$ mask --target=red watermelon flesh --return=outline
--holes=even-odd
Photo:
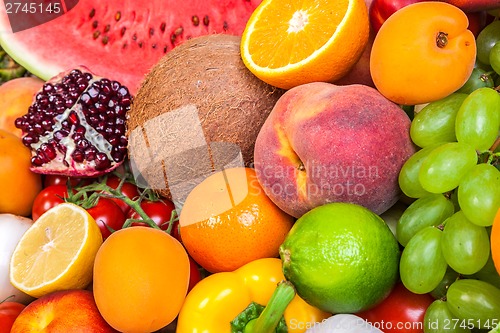
[[[46,22],[20,31],[11,25],[5,7],[10,0],[0,0],[0,45],[17,62],[42,79],[47,80],[63,71],[83,65],[99,76],[119,81],[135,94],[144,76],[155,63],[166,53],[185,40],[197,36],[218,33],[241,35],[250,16],[261,0],[151,0],[147,1],[117,0],[75,0],[57,1],[39,0],[35,2],[48,6],[54,3],[69,4],[62,8],[68,11]],[[16,16],[12,14],[14,8],[10,7],[10,18],[14,26],[18,19],[26,20],[26,11],[24,16]],[[34,14],[32,22],[42,21],[39,14]]]

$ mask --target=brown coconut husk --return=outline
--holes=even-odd
[[[186,192],[207,175],[207,169],[217,170],[243,163],[246,167],[253,164],[253,150],[256,137],[265,120],[284,91],[266,84],[252,74],[243,64],[240,54],[240,37],[220,34],[193,38],[185,42],[168,53],[154,66],[145,78],[134,99],[127,123],[129,134],[129,155],[135,176],[146,181],[146,185],[154,189],[167,198],[172,199],[171,188],[174,182],[183,182],[187,184]]]

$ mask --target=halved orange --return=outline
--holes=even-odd
[[[332,82],[338,80],[350,70],[359,59],[368,42],[370,27],[367,6],[363,0],[264,0],[256,9],[250,18],[242,35],[241,48],[241,55],[244,63],[251,72],[263,81],[280,88],[289,89],[298,85],[317,81]]]

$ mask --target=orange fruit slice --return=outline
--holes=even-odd
[[[241,48],[241,54],[243,61],[249,70],[262,80],[274,86],[286,89],[302,84],[318,81],[332,82],[338,80],[348,72],[360,58],[368,41],[370,28],[367,7],[364,0],[304,0],[300,1],[270,0],[264,0],[256,9],[250,18],[242,35]]]
[[[213,174],[196,186],[187,197],[179,217],[180,233],[184,246],[195,261],[208,271],[213,273],[238,269],[245,264],[256,259],[278,256],[278,249],[293,224],[294,219],[278,208],[264,192],[257,180],[254,169],[241,167],[228,169]]]
[[[96,254],[103,241],[101,232],[96,222],[86,210],[76,205],[69,203],[62,203],[45,212],[22,236],[13,253],[10,264],[10,278],[12,285],[29,295],[37,298],[57,290],[82,289],[88,286],[92,280],[93,266]]]

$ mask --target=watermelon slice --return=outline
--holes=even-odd
[[[128,87],[132,94],[136,92],[143,78],[148,71],[162,56],[187,39],[204,34],[222,33],[241,35],[251,14],[261,0],[151,0],[147,1],[117,0],[45,0],[15,1],[23,5],[15,9],[11,0],[0,0],[0,46],[17,62],[42,79],[47,80],[63,71],[83,65],[100,76],[119,81]],[[30,3],[35,3],[34,9],[34,13],[30,12]]]

